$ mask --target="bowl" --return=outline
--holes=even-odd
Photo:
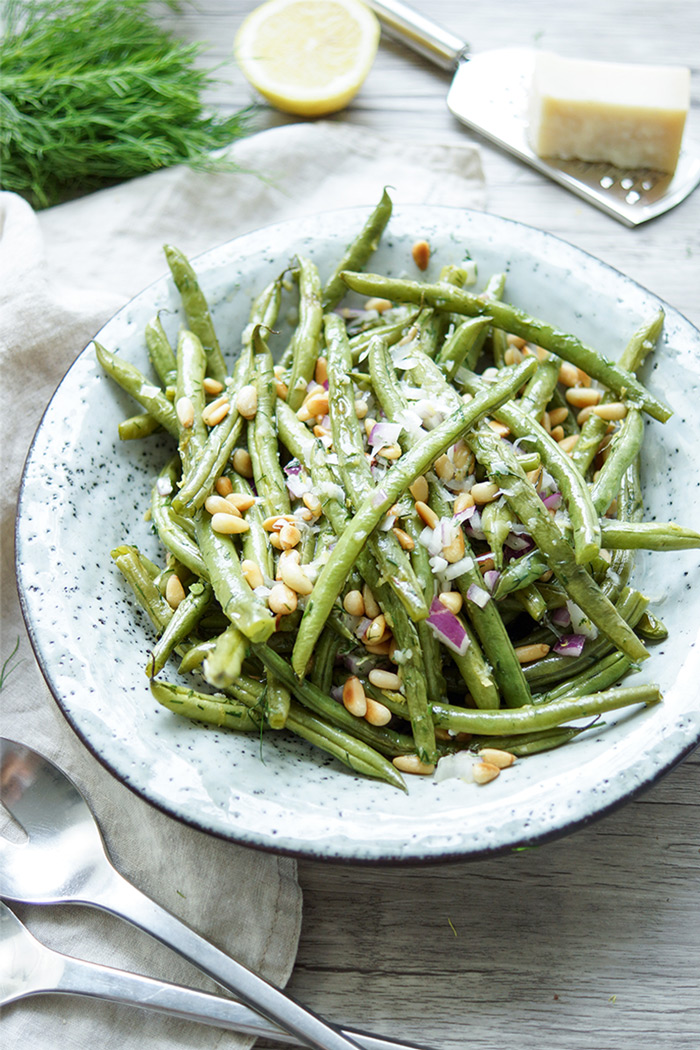
[[[383,783],[359,778],[325,754],[284,732],[252,737],[189,722],[158,706],[151,696],[145,670],[153,636],[145,616],[133,602],[109,552],[127,539],[154,557],[159,547],[144,518],[152,482],[167,456],[167,437],[121,443],[117,423],[134,412],[133,402],[104,375],[89,344],[58,386],[37,431],[24,470],[17,521],[17,572],[22,609],[38,662],[60,709],[84,743],[113,775],[144,799],[181,822],[236,843],[300,857],[358,863],[411,864],[475,858],[530,846],[577,829],[635,797],[681,761],[700,742],[698,551],[638,555],[633,578],[670,630],[633,680],[659,683],[664,703],[605,716],[605,724],[561,748],[524,759],[488,785],[409,777],[407,795]],[[659,346],[644,366],[641,379],[675,411],[668,423],[647,422],[642,468],[646,518],[692,524],[700,519],[700,472],[697,465],[700,332],[678,313],[631,280],[590,255],[542,231],[484,213],[440,207],[397,207],[369,270],[414,275],[410,247],[421,237],[433,247],[427,279],[469,254],[477,264],[479,288],[493,272],[507,271],[506,299],[576,335],[614,360],[640,322],[663,305],[667,319]],[[221,344],[231,354],[247,320],[250,300],[300,253],[310,256],[327,275],[370,211],[353,208],[270,226],[210,250],[192,261],[212,310]],[[173,337],[182,318],[178,294],[167,274],[133,299],[95,337],[147,372],[144,325],[157,311]]]

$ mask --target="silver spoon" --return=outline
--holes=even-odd
[[[248,1007],[229,999],[68,956],[48,948],[34,937],[9,907],[0,902],[0,1008],[33,995],[58,993],[79,995],[148,1009],[182,1019],[204,1023],[259,1038],[265,1037],[290,1045],[300,1046],[298,1041],[275,1025],[271,1025]],[[346,1034],[365,1050],[419,1050],[421,1049],[373,1035],[347,1030]]]
[[[27,746],[2,738],[0,742],[0,800],[28,835],[28,840],[20,845],[0,838],[0,898],[31,904],[70,903],[94,906],[124,919],[168,945],[269,1021],[277,1024],[304,1045],[321,1050],[357,1050],[358,1044],[336,1030],[258,975],[212,945],[201,936],[118,874],[107,854],[95,818],[77,787],[57,766]]]

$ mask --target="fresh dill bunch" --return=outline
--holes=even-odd
[[[22,195],[39,209],[129,178],[180,163],[207,168],[222,164],[210,155],[249,131],[251,109],[242,110],[226,118],[205,113],[201,99],[202,91],[213,82],[212,71],[195,67],[203,45],[182,42],[159,25],[148,11],[148,0],[6,0],[3,6],[5,35],[0,43],[0,187]]]

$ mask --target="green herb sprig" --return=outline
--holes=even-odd
[[[202,102],[202,91],[214,82],[213,71],[195,66],[204,45],[177,40],[150,15],[148,0],[7,0],[4,6],[5,35],[0,43],[0,187],[24,195],[36,207],[45,207],[113,183],[179,163],[200,167],[222,165],[210,155],[248,132],[252,110],[246,109],[227,117],[206,114]]]

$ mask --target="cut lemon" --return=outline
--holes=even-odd
[[[372,66],[379,42],[380,28],[377,18],[360,0],[267,0],[246,17],[235,37],[234,52],[239,68],[252,85],[279,110],[302,116],[321,116],[339,111],[347,105],[360,89]]]

